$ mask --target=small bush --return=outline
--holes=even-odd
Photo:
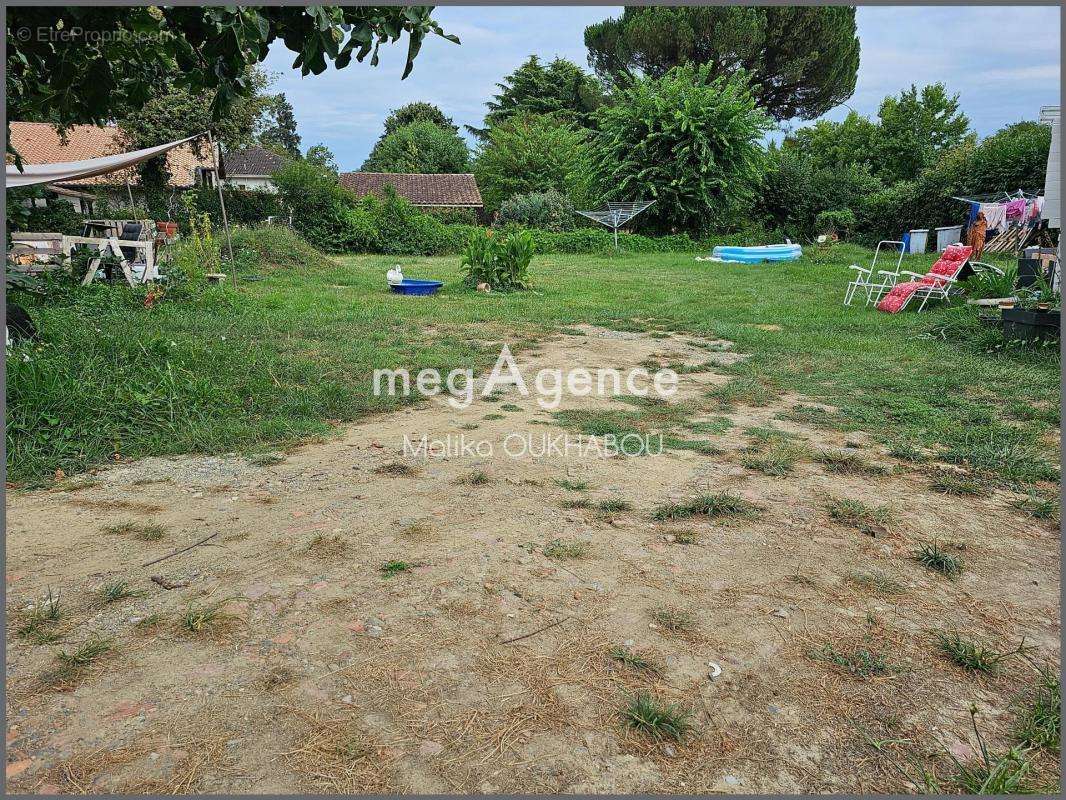
[[[1014,650],[1006,651],[997,651],[988,643],[977,640],[964,639],[958,632],[938,632],[936,636],[939,650],[953,662],[965,669],[976,672],[992,673],[997,671],[1000,663],[1009,657],[1025,653],[1029,648],[1025,648],[1024,641]]]
[[[503,202],[499,210],[499,222],[506,224],[510,223],[557,232],[572,230],[575,226],[575,213],[574,206],[566,196],[555,190],[517,195]]]
[[[856,677],[868,677],[876,675],[883,675],[889,672],[889,666],[883,656],[860,647],[850,652],[840,652],[828,644],[820,649],[811,652],[811,656],[816,659],[827,661]]]
[[[836,233],[845,238],[849,238],[856,224],[856,215],[849,209],[823,211],[817,215],[815,225],[817,231],[824,233]]]
[[[743,498],[727,493],[721,493],[713,495],[703,495],[683,503],[670,503],[658,507],[653,511],[652,518],[657,521],[668,521],[698,516],[713,517],[750,517],[758,513],[759,507]]]
[[[576,540],[564,540],[556,538],[552,540],[544,546],[542,552],[547,557],[555,560],[576,559],[583,558],[589,553],[589,543]]]
[[[1039,667],[1039,678],[1037,684],[1026,695],[1016,734],[1020,742],[1025,746],[1045,749],[1057,753],[1060,749],[1061,727],[1061,687],[1058,672],[1050,666]]]

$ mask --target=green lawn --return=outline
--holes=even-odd
[[[794,389],[842,408],[832,425],[861,427],[904,453],[918,445],[1006,482],[1056,481],[1059,368],[1058,351],[988,350],[990,338],[950,309],[895,315],[840,305],[851,262],[869,264],[869,252],[841,245],[829,255],[787,264],[752,266],[695,262],[691,254],[537,255],[531,268],[534,290],[515,294],[477,294],[459,285],[458,258],[344,257],[328,268],[267,271],[263,281],[242,283],[239,293],[215,290],[196,300],[167,303],[147,312],[128,291],[104,287],[68,293],[66,300],[29,303],[47,344],[8,357],[8,479],[32,484],[48,478],[60,467],[69,475],[118,453],[125,456],[260,449],[325,434],[336,424],[400,402],[370,395],[370,378],[374,367],[485,368],[495,359],[499,348],[479,342],[507,339],[515,350],[552,329],[583,322],[628,329],[661,328],[724,337],[753,358],[738,371],[738,379],[774,390]],[[446,280],[445,291],[433,298],[400,298],[385,291],[384,272],[399,260],[408,276]],[[936,339],[927,332],[936,327],[967,335]]]

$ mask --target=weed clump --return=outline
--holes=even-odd
[[[738,496],[727,493],[720,493],[711,495],[702,495],[685,502],[664,504],[657,507],[652,514],[652,518],[657,521],[669,521],[700,516],[712,518],[727,517],[748,517],[756,515],[760,510],[758,506]]]
[[[691,714],[678,705],[665,703],[646,691],[641,691],[630,697],[622,713],[625,723],[631,728],[639,731],[658,741],[669,739],[680,742],[691,727]]]
[[[964,639],[957,631],[948,633],[937,632],[938,649],[955,664],[970,671],[986,673],[995,673],[1003,661],[1013,656],[1025,653],[1029,649],[1024,646],[1024,639],[1015,650],[999,651],[993,648],[990,644],[976,640]]]
[[[922,543],[914,553],[914,558],[929,569],[954,579],[963,572],[963,562],[961,558],[946,551],[934,540],[930,543]]]
[[[840,652],[830,645],[826,645],[810,654],[816,659],[826,661],[856,677],[868,677],[887,674],[890,670],[886,659],[881,655],[864,648],[858,648],[849,652]]]

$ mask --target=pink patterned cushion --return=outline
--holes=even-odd
[[[950,245],[941,255],[940,259],[931,267],[929,271],[921,280],[921,284],[942,286],[946,282],[936,280],[936,276],[942,276],[955,278],[965,265],[972,252],[972,247],[960,245]]]
[[[911,281],[898,284],[892,288],[878,304],[876,309],[889,313],[898,313],[918,288],[923,284],[916,281]]]

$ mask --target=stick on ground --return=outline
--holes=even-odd
[[[217,531],[194,543],[178,549],[168,554],[145,563],[140,566],[145,567],[155,564],[201,545],[213,538],[219,535]]]
[[[503,640],[500,644],[507,644],[519,641],[533,636],[544,631],[557,626],[571,618],[565,617],[528,633],[509,639]]]

